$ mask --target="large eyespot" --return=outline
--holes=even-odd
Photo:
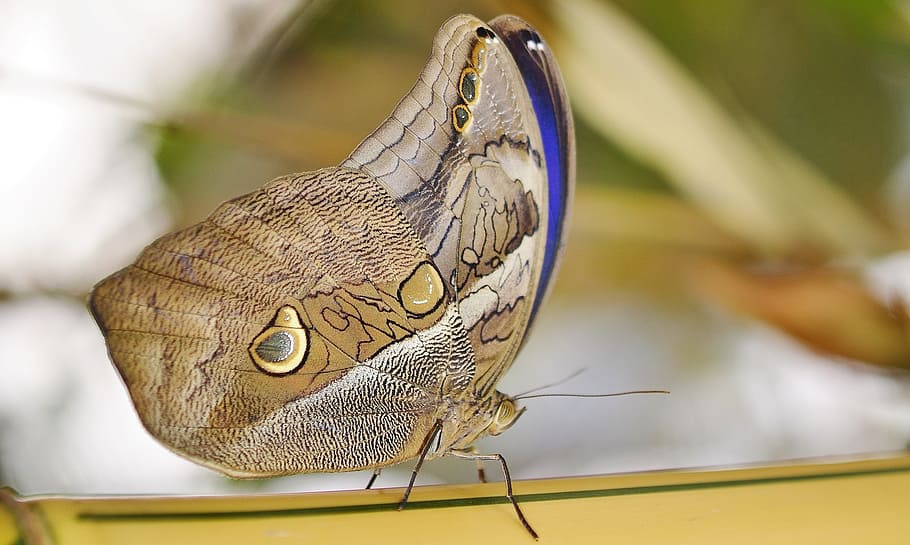
[[[488,434],[495,436],[500,434],[512,426],[523,413],[526,407],[518,408],[512,399],[505,397],[500,403],[492,420],[487,429]]]
[[[430,262],[422,262],[414,270],[399,286],[398,295],[399,301],[408,314],[418,317],[426,316],[438,308],[445,296],[445,292],[442,280],[438,271]]]
[[[298,369],[306,359],[309,347],[308,331],[303,327],[298,312],[291,306],[283,306],[277,313],[271,325],[261,332],[252,342],[249,348],[249,353],[255,365],[261,370],[269,374],[278,375],[288,374]]]

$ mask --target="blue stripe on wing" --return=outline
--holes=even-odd
[[[541,134],[547,171],[548,202],[547,219],[547,236],[540,277],[528,326],[533,321],[548,289],[557,264],[564,236],[565,223],[571,180],[571,163],[574,145],[570,132],[572,128],[571,118],[558,70],[551,56],[544,52],[546,46],[538,34],[530,26],[513,31],[500,31],[499,36],[508,47],[521,73],[533,106]]]

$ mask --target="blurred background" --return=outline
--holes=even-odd
[[[252,482],[231,481],[171,454],[143,430],[83,303],[93,283],[126,264],[158,234],[201,220],[221,201],[256,188],[274,176],[336,164],[384,118],[417,78],[437,28],[453,13],[470,12],[485,20],[509,11],[530,20],[555,50],[568,85],[578,131],[578,187],[568,249],[556,288],[500,390],[513,394],[584,372],[555,389],[565,393],[603,393],[642,388],[669,388],[673,394],[602,399],[529,399],[527,415],[503,436],[484,440],[480,450],[505,454],[517,479],[669,468],[740,465],[807,457],[876,456],[910,444],[910,252],[910,147],[910,2],[855,0],[729,0],[721,2],[642,0],[371,2],[364,0],[191,0],[163,3],[88,0],[81,2],[8,0],[0,4],[0,443],[0,482],[26,494],[294,491],[364,487],[368,474],[312,475]],[[418,482],[472,482],[475,468],[462,460],[440,460],[426,465]],[[377,486],[401,486],[411,467],[385,471]]]

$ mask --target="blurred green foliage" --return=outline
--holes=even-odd
[[[756,119],[837,182],[862,199],[874,200],[881,184],[904,151],[907,61],[907,21],[892,2],[857,0],[739,0],[675,2],[656,0],[622,0],[615,2],[696,75],[697,79],[732,109]]]

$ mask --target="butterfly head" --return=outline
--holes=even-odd
[[[448,418],[443,417],[443,429],[437,456],[452,450],[463,450],[468,449],[479,439],[486,436],[496,436],[513,426],[518,419],[525,411],[526,407],[519,407],[514,398],[495,390],[491,394],[482,399],[472,397],[457,403],[449,413]]]

